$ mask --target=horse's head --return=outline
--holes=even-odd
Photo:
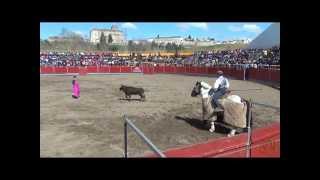
[[[201,82],[197,81],[191,93],[191,96],[194,97],[198,96],[201,92]]]
[[[118,90],[123,91],[124,89],[124,85],[121,85],[120,89]]]

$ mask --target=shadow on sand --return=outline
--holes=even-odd
[[[139,98],[133,98],[129,99],[125,98],[119,98],[119,100],[128,101],[142,101],[143,103],[143,100]]]
[[[192,126],[198,129],[208,131],[210,129],[210,125],[209,123],[205,124],[204,123],[202,120],[193,118],[183,117],[179,116],[175,116],[176,119],[178,120],[182,120],[186,122]],[[215,125],[215,132],[217,133],[226,134],[230,131],[225,127],[220,125],[220,123]]]

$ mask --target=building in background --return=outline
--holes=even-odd
[[[92,29],[90,32],[90,42],[94,44],[96,44],[100,42],[100,38],[103,33],[106,38],[107,44],[108,42],[109,35],[111,35],[113,42],[112,40],[112,44],[116,44],[123,45],[127,43],[124,32],[120,30],[119,30],[117,26],[114,25],[110,28],[112,29]]]
[[[157,44],[163,44],[165,45],[169,43],[176,43],[174,44],[179,45],[183,43],[183,38],[179,36],[162,37],[157,36],[159,37],[154,38],[153,41]]]
[[[57,36],[50,36],[52,37],[48,37],[48,41],[51,42],[64,42],[69,41],[80,40],[84,40],[84,38],[80,37],[74,38],[76,37],[71,37]]]

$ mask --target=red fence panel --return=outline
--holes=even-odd
[[[120,66],[111,66],[110,69],[110,73],[120,73]]]
[[[109,73],[110,71],[110,66],[102,66],[98,68],[98,72],[101,73]]]
[[[159,73],[165,73],[165,66],[160,66],[159,69]]]
[[[45,74],[56,73],[54,71],[54,67],[41,67],[41,73]]]
[[[247,133],[243,133],[233,137],[227,138],[222,138],[210,140],[206,142],[198,144],[191,145],[183,147],[175,148],[166,150],[164,153],[167,157],[246,157],[246,151]],[[251,150],[251,157],[280,157],[280,123],[275,123],[266,127],[255,129],[252,132],[252,143],[250,148]],[[154,152],[146,155],[146,157],[153,157],[155,156]]]
[[[250,80],[257,80],[261,77],[258,77],[258,69],[247,69],[248,73],[248,77],[246,77]]]
[[[244,75],[244,71],[240,69],[232,69],[232,77],[236,79],[243,80]]]
[[[208,67],[208,73],[211,74],[216,74],[217,69],[214,67]]]
[[[98,72],[97,67],[98,66],[87,66],[87,72],[90,73],[97,73]]]
[[[269,80],[271,81],[280,82],[280,70],[270,70],[270,79]]]
[[[206,67],[199,67],[198,69],[198,73],[203,74],[207,74]]]
[[[190,73],[194,74],[197,73],[197,67],[190,67]]]
[[[170,72],[172,73],[176,73],[176,67],[174,66],[170,66]]]
[[[131,67],[127,66],[121,66],[121,73],[132,73],[132,71]],[[145,67],[144,66],[144,68],[145,68]]]
[[[164,71],[164,73],[173,73],[171,71],[171,67],[169,66],[165,66]]]
[[[67,73],[67,68],[65,67],[55,67],[55,73],[60,74]]]
[[[181,74],[185,73],[196,74],[207,74],[209,75],[216,74],[217,70],[222,70],[226,76],[232,77],[236,79],[243,79],[244,75],[244,70],[230,67],[194,67],[190,65],[186,65],[181,67],[173,66],[174,65],[167,66],[163,66],[143,65],[143,70],[145,74],[156,73],[174,73]],[[256,80],[269,81],[280,82],[280,69],[251,69],[246,70],[247,74],[246,79],[251,80]],[[99,67],[95,66],[90,66],[86,67],[81,67],[86,69],[86,72],[91,73],[129,73],[133,72],[133,67],[121,66],[103,66]],[[54,67],[49,66],[47,67],[43,66],[39,68],[41,74],[64,73],[80,73],[80,67]]]
[[[176,67],[176,71],[178,74],[182,74],[186,72],[183,71],[186,69],[183,67]]]
[[[164,71],[164,73],[175,73],[175,67],[170,65],[171,66],[165,66]]]
[[[79,67],[67,67],[68,71],[68,73],[79,73]]]
[[[154,73],[159,73],[159,66],[158,65],[154,67]]]

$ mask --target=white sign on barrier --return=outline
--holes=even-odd
[[[140,68],[139,67],[135,67],[132,72],[137,72],[141,73],[142,72]]]

